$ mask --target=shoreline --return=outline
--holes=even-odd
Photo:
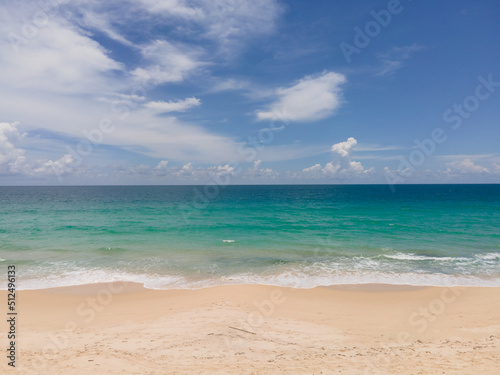
[[[350,282],[326,285],[316,285],[308,287],[301,287],[268,283],[236,283],[205,285],[197,287],[179,287],[171,286],[163,288],[146,286],[145,282],[121,280],[115,281],[107,281],[87,282],[80,284],[49,286],[43,286],[39,288],[31,288],[25,289],[17,287],[17,291],[45,291],[53,289],[69,289],[88,288],[95,285],[103,285],[119,283],[139,286],[145,290],[152,291],[168,291],[177,290],[194,291],[220,287],[240,287],[244,286],[267,287],[286,288],[300,290],[312,290],[318,288],[324,288],[338,290],[380,291],[389,290],[407,290],[427,288],[500,288],[500,284],[487,284],[483,285],[469,284],[437,285],[431,284],[412,283],[370,282],[352,283]],[[5,279],[1,284],[0,292],[5,292],[7,282]]]
[[[436,368],[447,374],[497,374],[500,367],[500,288],[484,287],[413,287],[382,284],[352,285],[298,289],[259,285],[239,285],[217,286],[194,290],[153,290],[144,288],[142,284],[117,282],[33,290],[17,291],[19,317],[18,366],[27,373],[86,374],[91,371],[110,374],[144,374],[277,374],[282,373],[317,374],[436,374]],[[1,322],[0,331],[7,331],[6,322]],[[7,291],[0,291],[0,298],[6,300]],[[5,346],[7,339],[1,338],[0,343]]]
[[[133,291],[137,292],[144,291],[156,291],[160,292],[171,291],[197,291],[214,288],[235,287],[265,287],[282,288],[296,290],[302,290],[325,289],[350,291],[371,292],[398,291],[407,291],[428,288],[498,288],[500,291],[500,286],[460,286],[462,285],[448,286],[420,285],[404,284],[376,283],[343,284],[325,285],[321,285],[308,288],[301,288],[268,284],[226,284],[206,286],[197,288],[179,288],[159,289],[146,287],[144,283],[127,281],[114,281],[110,282],[101,282],[80,284],[76,285],[58,286],[36,289],[18,289],[19,292],[32,292],[39,291],[48,293],[65,292],[69,294],[82,294],[82,291],[90,292],[90,291],[116,284],[124,285],[126,291]],[[1,293],[7,290],[0,289]]]

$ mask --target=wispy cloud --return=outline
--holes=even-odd
[[[76,0],[74,4],[74,14],[84,13],[85,17],[79,17],[88,27],[95,27],[112,38],[123,43],[129,42],[115,33],[111,25],[126,22],[133,23],[139,21],[146,23],[169,22],[170,24],[175,23],[176,27],[187,36],[195,30],[195,39],[201,38],[215,42],[218,46],[218,50],[227,58],[233,58],[236,51],[241,49],[243,39],[250,39],[273,32],[275,28],[276,20],[284,10],[277,0],[214,0],[210,1],[200,0],[143,0],[135,1],[111,0],[104,2]],[[116,11],[121,8],[134,10],[127,13]],[[93,14],[99,14],[101,20],[96,20]],[[102,11],[112,7],[112,12]]]
[[[377,144],[359,143],[356,147],[356,151],[363,152],[376,152],[381,151],[379,152],[388,151],[393,151],[405,149],[403,147],[395,145],[391,145],[385,146]]]
[[[407,60],[410,58],[413,53],[426,49],[426,47],[414,44],[410,46],[395,47],[384,53],[379,54],[378,56],[381,63],[377,73],[374,75],[379,76],[385,76],[393,74],[396,71],[402,68]]]
[[[115,73],[123,72],[124,65],[110,57],[108,51],[84,33],[61,20],[54,19],[49,27],[40,28],[36,36],[30,39],[15,39],[16,43],[9,42],[8,38],[0,38],[0,72],[0,82],[4,89],[12,89],[33,90],[57,93],[85,94],[102,92],[112,87],[122,87],[120,80],[116,79]],[[4,13],[0,13],[0,33],[5,36],[21,27],[23,14],[15,14],[11,17]]]
[[[193,97],[187,98],[183,100],[171,101],[167,102],[163,101],[156,101],[145,103],[144,106],[149,109],[159,112],[163,113],[170,112],[184,112],[189,109],[197,106],[201,105],[200,99]]]
[[[267,110],[262,110],[257,112],[257,120],[284,120],[298,122],[314,121],[328,117],[334,113],[334,111],[340,107],[342,98],[340,86],[347,81],[345,76],[334,72],[325,72],[317,76],[307,76],[292,86],[276,89],[275,94],[278,98],[275,102],[271,104]]]
[[[190,5],[186,0],[139,0],[138,3],[142,5],[148,12],[160,14],[166,16],[172,16],[184,18],[189,19],[199,19],[203,18],[204,14],[203,10],[199,7]]]
[[[175,44],[162,40],[156,40],[141,48],[141,52],[148,66],[135,68],[131,73],[139,81],[143,81],[148,79],[148,77],[154,77],[156,83],[160,84],[183,81],[186,77],[204,64],[201,60],[201,56],[204,52],[198,47],[192,47],[182,44]]]
[[[99,32],[105,35],[109,38],[122,44],[131,47],[136,47],[135,44],[130,41],[117,30],[112,24],[112,20],[110,17],[106,17],[102,11],[98,12],[96,9],[92,10],[90,9],[80,8],[80,12],[74,15],[78,24],[83,28],[86,29]]]

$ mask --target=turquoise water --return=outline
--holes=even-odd
[[[199,186],[57,187],[0,187],[0,267],[4,265],[0,280],[5,285],[7,264],[16,264],[18,271],[18,286],[23,289],[123,280],[141,282],[150,288],[198,288],[210,285],[256,283],[308,288],[320,285],[376,282],[419,285],[473,285],[500,286],[500,185],[398,185],[394,193],[386,185],[310,185],[306,186],[246,186],[208,187]]]

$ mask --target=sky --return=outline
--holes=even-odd
[[[44,0],[38,1],[2,0],[0,4],[0,185],[205,184],[303,184],[500,183],[500,1],[445,0],[435,1],[411,0],[374,1],[306,0]]]

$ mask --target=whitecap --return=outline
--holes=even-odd
[[[469,259],[462,257],[441,257],[427,256],[419,255],[412,253],[397,253],[395,254],[385,254],[381,255],[382,257],[399,260],[412,260],[417,261],[422,260],[445,261],[460,261],[469,260]]]
[[[500,253],[489,253],[485,254],[479,254],[475,255],[476,257],[477,258],[483,260],[494,260],[499,259],[500,261]]]

